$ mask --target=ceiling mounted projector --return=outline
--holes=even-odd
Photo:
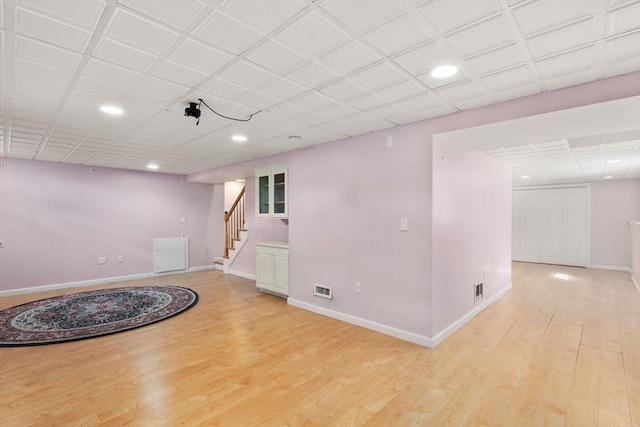
[[[197,103],[189,103],[190,105],[189,107],[185,108],[185,111],[184,115],[188,117],[194,117],[197,119],[200,117],[201,113]]]

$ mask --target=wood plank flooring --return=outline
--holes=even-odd
[[[116,283],[102,287],[171,284],[190,287],[201,295],[196,307],[174,318],[139,329],[94,339],[39,347],[0,348],[0,426],[174,426],[179,425],[240,426],[640,426],[640,298],[627,273],[522,263],[513,263],[513,289],[433,350],[295,308],[278,298],[257,292],[253,281],[209,271]],[[32,300],[77,291],[76,289],[0,298],[0,309]],[[554,273],[569,274],[568,280],[554,278]]]

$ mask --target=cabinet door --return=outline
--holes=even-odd
[[[262,175],[257,177],[256,181],[258,201],[257,199],[257,213],[261,215],[268,215],[270,212],[270,182],[269,175]]]
[[[273,199],[274,203],[273,213],[277,216],[281,216],[286,215],[287,211],[287,188],[286,172],[283,171],[278,173],[274,173],[273,178],[273,183],[274,195]]]
[[[274,266],[273,255],[266,253],[257,253],[256,257],[257,259],[257,269],[256,286],[267,289],[273,289],[274,283]]]
[[[273,255],[273,259],[274,281],[273,283],[274,291],[284,295],[288,295],[288,255],[287,251],[275,251]]]

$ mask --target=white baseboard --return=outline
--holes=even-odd
[[[229,274],[245,278],[251,280],[256,280],[256,275],[233,270],[229,270],[227,274]]]
[[[480,305],[476,306],[470,311],[448,326],[442,331],[435,335],[432,340],[434,347],[442,342],[483,310],[505,294],[513,288],[512,284],[510,283]]]
[[[108,283],[142,279],[154,277],[163,276],[174,274],[181,274],[212,269],[215,267],[212,265],[208,265],[189,268],[188,270],[162,273],[145,273],[88,280],[56,284],[31,287],[22,289],[0,290],[0,297],[50,291],[70,288],[83,287]]]
[[[322,315],[372,330],[429,348],[434,348],[479,313],[502,296],[512,289],[512,284],[510,283],[493,296],[481,304],[475,307],[469,312],[447,327],[433,338],[417,334],[379,323],[308,303],[289,297],[287,300],[288,304],[300,308]]]
[[[287,304],[322,315],[349,323],[385,334],[426,347],[432,348],[434,346],[431,338],[372,321],[311,304],[288,297]]]
[[[598,265],[590,265],[589,268],[593,269],[610,270],[617,271],[621,271],[631,273],[631,268],[622,266],[618,266]]]

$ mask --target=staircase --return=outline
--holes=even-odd
[[[245,188],[243,187],[229,211],[225,211],[224,219],[225,239],[224,253],[223,257],[214,260],[214,265],[216,269],[223,270],[224,273],[229,273],[229,268],[235,258],[248,239],[248,234],[245,225]]]

